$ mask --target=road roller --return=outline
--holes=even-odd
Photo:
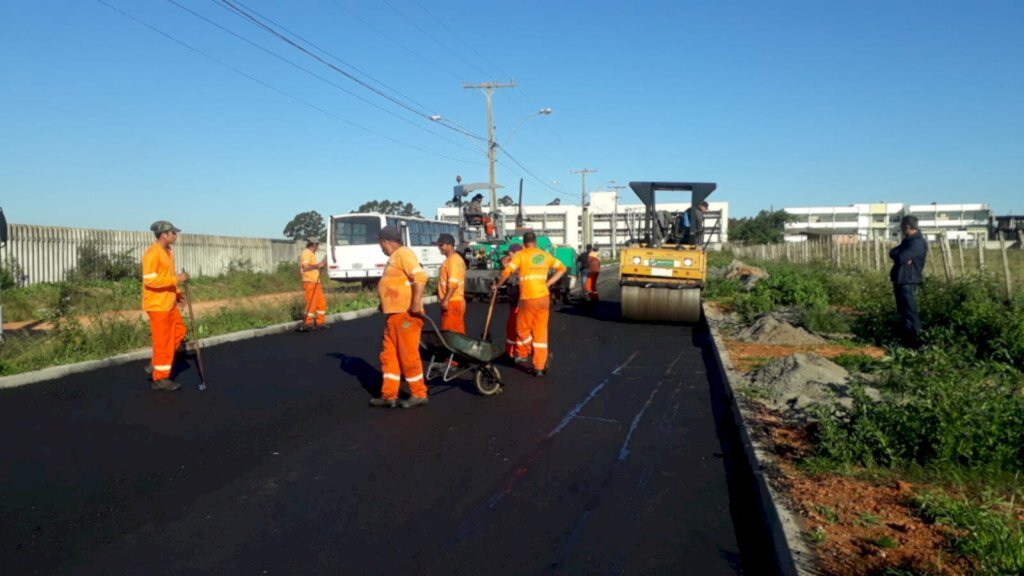
[[[647,321],[696,323],[701,317],[701,293],[705,283],[707,266],[705,254],[706,244],[703,238],[703,219],[699,215],[694,217],[700,205],[718,186],[714,183],[670,182],[630,182],[630,187],[645,205],[645,212],[642,225],[629,247],[620,251],[620,279],[622,315],[624,319]],[[657,210],[656,197],[657,192],[682,192],[690,194],[690,207],[686,216]]]

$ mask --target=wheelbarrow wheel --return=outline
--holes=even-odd
[[[490,365],[485,365],[476,371],[475,376],[475,385],[479,393],[483,395],[492,395],[501,392],[502,388],[500,372],[496,366]]]

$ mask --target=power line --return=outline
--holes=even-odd
[[[500,148],[506,157],[510,160],[524,172],[540,184],[554,193],[568,197],[574,197],[570,194],[555,188],[539,177],[531,171],[524,165],[508,153],[504,148],[497,144],[495,144],[495,148]]]
[[[488,59],[481,53],[475,49],[472,45],[464,40],[461,35],[449,28],[442,20],[438,18],[432,13],[421,3],[417,0],[413,0],[416,5],[448,32],[449,36],[454,37],[489,65],[498,71],[503,77],[512,77],[508,73],[504,72],[500,67],[496,65]]]
[[[481,163],[461,159],[449,156],[409,144],[348,120],[318,106],[303,100],[284,91],[245,72],[225,62],[220,60],[134,16],[103,0],[95,0],[99,3],[183,47],[211,61],[236,73],[279,94],[355,128],[402,146],[435,156],[462,163],[477,165]]]
[[[291,46],[318,61],[362,86],[412,113],[429,120],[433,120],[433,115],[417,109],[335,65],[304,47],[297,42],[260,19],[262,15],[254,11],[250,14],[247,8],[239,2],[230,0],[211,0],[218,3]],[[383,84],[364,72],[358,70],[322,48],[298,35],[294,35],[300,40],[347,66],[354,68],[362,74],[387,87]],[[444,124],[439,124],[447,128],[484,141],[484,138],[468,131]],[[272,24],[279,27],[290,34],[294,34],[272,20],[266,19]],[[422,105],[399,92],[399,95],[422,107]]]
[[[462,78],[450,70],[427,58],[417,51],[407,46],[371,24],[361,17],[351,9],[345,6],[336,0],[330,0],[334,5],[347,12],[353,17],[358,20],[370,29],[397,45],[418,58],[456,79],[461,81]]]
[[[432,35],[386,0],[380,0],[410,24],[438,45],[461,60],[467,65],[484,75],[485,77],[491,74],[481,69],[457,52],[453,50]]]
[[[456,146],[472,152],[477,152],[461,143],[429,130],[423,126],[412,121],[322,76],[280,55],[195,11],[181,4],[176,0],[166,0],[171,4],[262,51],[271,56],[316,78],[329,85],[410,125],[431,135],[446,141]]]

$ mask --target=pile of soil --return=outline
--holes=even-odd
[[[853,400],[850,394],[850,375],[844,368],[817,354],[812,353],[799,353],[768,363],[750,374],[750,381],[753,388],[759,391],[758,395],[766,405],[782,412],[804,412],[813,405],[838,406],[848,410],[852,408]],[[877,397],[877,390],[866,388],[869,397]]]
[[[809,346],[825,344],[826,340],[803,329],[781,321],[770,315],[760,317],[751,327],[740,331],[737,335],[738,340],[759,343],[792,346]]]
[[[768,278],[769,274],[761,268],[749,265],[738,260],[734,260],[725,268],[725,278],[740,281],[747,290],[751,289],[757,281]]]

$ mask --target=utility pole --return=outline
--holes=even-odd
[[[617,225],[618,219],[617,217],[618,191],[627,187],[626,186],[618,185],[608,187],[613,191],[614,199],[611,234],[611,243],[612,257],[617,259]]]
[[[586,202],[586,175],[589,173],[596,173],[597,169],[584,168],[580,170],[570,170],[571,174],[581,174],[582,179],[581,198],[581,249],[585,249],[585,247],[589,242],[588,210]]]
[[[514,81],[508,83],[486,82],[475,84],[464,84],[464,89],[483,89],[486,95],[487,103],[488,152],[489,168],[489,176],[490,204],[493,218],[497,227],[498,223],[495,170],[495,147],[493,113],[492,97],[494,89],[505,88],[515,88]]]

